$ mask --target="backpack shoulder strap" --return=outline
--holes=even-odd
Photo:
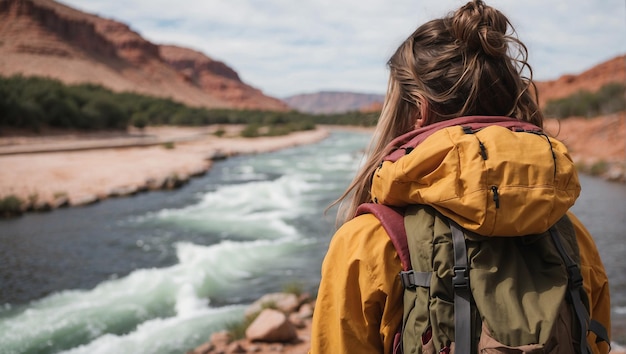
[[[588,327],[589,319],[589,315],[580,296],[580,291],[583,285],[583,278],[579,267],[567,253],[560,239],[559,233],[554,226],[549,229],[550,235],[563,261],[567,271],[568,281],[568,287],[567,291],[569,298],[574,310],[575,315],[578,320],[580,328],[581,328],[579,341],[581,346],[581,353],[590,353],[586,339],[586,330]]]
[[[375,215],[381,223],[388,235],[401,260],[402,268],[405,271],[412,269],[411,264],[409,250],[407,242],[407,236],[404,224],[404,209],[391,207],[379,204],[369,203],[364,203],[359,206],[355,215],[360,215],[370,213]]]
[[[581,293],[583,284],[583,280],[580,268],[568,254],[561,240],[558,230],[553,225],[549,230],[552,239],[558,252],[563,260],[567,271],[568,279],[568,295],[574,309],[574,312],[579,322],[580,328],[593,332],[596,336],[596,343],[603,341],[607,342],[610,349],[610,342],[606,328],[602,324],[595,320],[589,318],[588,312],[581,298]],[[589,354],[590,350],[587,346],[586,331],[582,330],[580,334],[581,352]]]
[[[407,240],[407,235],[404,222],[404,210],[400,208],[396,208],[374,203],[363,203],[357,209],[356,216],[370,213],[376,216],[387,233],[400,259],[403,271],[401,274],[407,272],[412,269],[410,255]],[[398,329],[394,337],[392,352],[395,354],[403,354],[402,341],[402,324]]]
[[[455,340],[457,353],[470,353],[472,329],[471,326],[471,293],[469,283],[469,275],[468,256],[463,229],[453,221],[448,219],[450,227],[453,247],[454,259],[453,278],[452,280],[454,288],[454,308]]]

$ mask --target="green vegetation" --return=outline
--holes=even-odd
[[[220,137],[224,136],[226,134],[226,130],[224,128],[220,127],[214,132],[214,134],[215,136]]]
[[[582,162],[577,162],[576,167],[579,172],[587,174],[593,176],[601,176],[608,172],[612,164],[604,160],[599,160],[590,164]]]
[[[229,334],[232,340],[239,340],[245,338],[245,332],[253,320],[244,319],[243,321],[226,323],[225,329]]]
[[[618,83],[611,83],[604,86],[594,94],[588,91],[580,91],[567,97],[561,99],[549,101],[546,106],[544,112],[546,116],[561,119],[575,116],[590,118],[605,114],[609,114],[626,110],[626,85]]]
[[[170,150],[175,148],[175,143],[170,141],[163,143],[163,148]]]
[[[355,111],[350,112],[334,114],[324,115],[320,116],[316,121],[318,124],[339,125],[362,126],[364,127],[375,126],[378,120],[380,112],[370,112],[366,113]]]
[[[246,316],[242,321],[238,321],[232,322],[226,324],[225,328],[231,337],[232,340],[239,340],[245,338],[245,333],[247,329],[254,321],[258,316],[261,312],[257,312],[249,316]]]
[[[294,282],[290,282],[283,285],[283,291],[284,293],[293,294],[297,296],[298,297],[302,295],[304,290],[304,285],[302,282],[296,281],[292,281]]]
[[[245,137],[250,138],[258,137],[260,135],[259,130],[260,126],[256,123],[249,123],[241,133],[241,136]]]
[[[38,193],[35,192],[28,195],[28,205],[35,205],[37,202],[39,197]]]
[[[244,124],[248,126],[242,135],[251,137],[281,135],[294,131],[315,129],[316,124],[351,125],[367,126],[375,124],[378,114],[354,112],[329,115],[313,115],[295,111],[283,112],[252,110],[218,109],[207,109],[187,106],[169,99],[150,97],[132,93],[116,93],[103,87],[91,84],[65,85],[59,81],[40,77],[24,77],[19,75],[0,79],[0,127],[13,127],[37,131],[45,127],[66,128],[88,131],[104,129],[125,129],[131,125],[140,129],[150,126],[159,125],[202,126],[214,124]]]
[[[589,173],[593,176],[600,176],[608,172],[610,166],[607,162],[603,160],[599,160],[591,165],[589,168]]]
[[[53,197],[56,198],[64,198],[68,197],[68,196],[67,192],[63,191],[56,191],[58,192],[54,192]]]
[[[21,205],[23,201],[14,195],[9,195],[0,199],[0,217],[8,217],[17,216],[22,213]]]

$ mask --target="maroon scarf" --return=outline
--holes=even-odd
[[[442,129],[454,126],[461,126],[470,128],[472,130],[480,129],[492,125],[496,125],[504,127],[514,131],[542,131],[541,128],[533,124],[513,118],[500,116],[466,116],[443,121],[432,124],[413,130],[394,139],[388,146],[393,146],[394,150],[383,160],[394,162],[406,154],[407,149],[413,149],[434,133]]]

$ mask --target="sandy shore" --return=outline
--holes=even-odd
[[[328,136],[329,130],[322,127],[312,131],[297,132],[286,136],[251,138],[234,137],[237,127],[230,127],[225,137],[218,137],[213,134],[214,127],[190,128],[158,127],[139,132],[120,134],[103,133],[91,135],[63,135],[40,137],[0,138],[0,198],[13,195],[25,201],[48,202],[52,203],[60,198],[65,200],[71,205],[79,205],[116,195],[131,194],[137,191],[151,188],[156,189],[168,178],[174,177],[182,182],[190,176],[204,174],[210,168],[213,157],[267,152],[298,145],[314,143]]]

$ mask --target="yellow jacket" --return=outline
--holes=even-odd
[[[468,133],[453,119],[447,127],[438,127],[416,146],[414,140],[404,138],[409,154],[386,160],[374,175],[371,193],[373,201],[392,206],[404,206],[410,204],[429,204],[465,228],[483,235],[514,236],[543,232],[567,212],[574,225],[580,250],[584,287],[589,296],[591,317],[603,324],[610,332],[610,304],[608,279],[592,237],[576,217],[568,211],[578,196],[580,189],[575,169],[566,149],[560,142],[540,134],[521,135],[490,121],[478,131]],[[402,299],[403,290],[398,277],[401,267],[400,260],[385,230],[377,218],[369,213],[354,218],[343,225],[333,237],[322,267],[322,277],[314,314],[310,353],[391,353],[394,337],[402,321],[403,308]],[[608,353],[608,347],[605,343],[596,344],[594,335],[590,334],[588,338],[594,353]],[[488,155],[486,160],[478,148],[481,144]],[[494,197],[493,185],[497,187],[498,196]]]

